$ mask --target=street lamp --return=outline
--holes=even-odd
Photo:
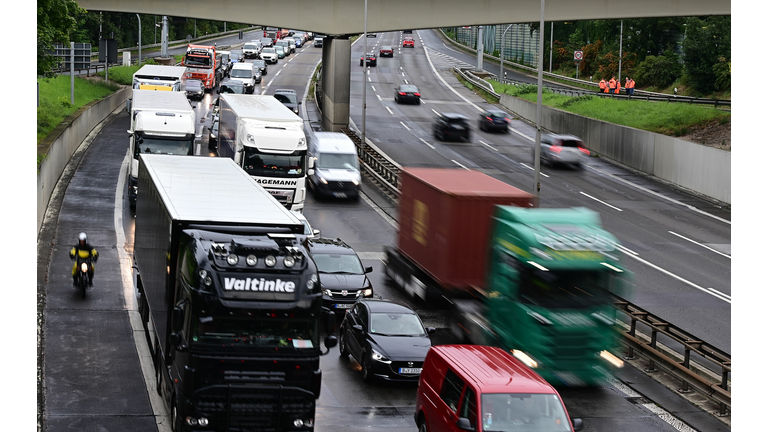
[[[541,31],[544,27],[545,4],[545,0],[541,0],[539,47],[537,91],[536,136],[534,155],[534,194],[538,199],[540,190],[540,165],[541,143],[541,126],[543,71],[543,39],[541,36]]]
[[[366,113],[366,91],[367,83],[366,85],[367,72],[366,74],[367,68],[367,0],[365,0],[364,5],[364,33],[363,35],[364,39],[363,68],[363,78],[362,82],[363,86],[362,101],[362,147],[364,148],[366,144],[365,135]]]
[[[504,44],[504,39],[506,32],[510,29],[513,24],[511,24],[507,26],[507,27],[503,32],[501,36],[500,51],[500,67],[499,80],[501,81],[504,76],[503,71],[503,66]]]
[[[138,36],[138,65],[141,66],[141,22],[140,15],[136,13],[138,20],[138,31],[139,29]]]

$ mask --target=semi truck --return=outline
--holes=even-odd
[[[182,62],[182,66],[186,67],[186,77],[189,79],[197,79],[203,82],[205,89],[208,90],[214,89],[222,75],[221,64],[221,56],[216,54],[216,46],[206,46],[189,44],[185,55]]]
[[[220,114],[218,154],[223,157],[231,158],[287,208],[299,212],[303,211],[306,194],[306,183],[307,171],[313,169],[313,160],[307,158],[307,144],[303,120],[271,95],[220,94]]]
[[[132,88],[136,90],[176,91],[184,91],[183,82],[186,76],[186,68],[180,66],[158,65],[148,64],[141,67],[133,76],[133,83]]]
[[[334,330],[333,312],[322,309],[322,296],[316,268],[307,251],[303,224],[231,160],[222,158],[179,158],[166,155],[142,154],[139,177],[142,194],[138,197],[133,258],[140,316],[153,359],[157,390],[169,410],[172,431],[313,431],[315,420],[315,405],[320,393],[322,374],[319,364],[321,331]],[[337,343],[334,336],[325,337],[326,354]]]
[[[141,90],[134,89],[131,105],[127,108],[130,114],[129,147],[132,155],[129,179],[127,183],[130,208],[135,208],[138,186],[137,182],[139,171],[140,154],[145,153],[181,155],[193,155],[195,138],[202,135],[195,135],[195,113],[184,92],[176,92]]]
[[[396,245],[385,249],[385,274],[387,279],[413,296],[431,302],[448,300],[450,329],[457,339],[466,343],[497,346],[510,351],[553,385],[580,386],[598,385],[623,362],[613,353],[618,346],[612,295],[625,298],[629,293],[630,273],[620,264],[617,238],[602,228],[599,213],[583,208],[539,208],[534,196],[480,172],[460,169],[402,168],[400,175],[399,227]]]

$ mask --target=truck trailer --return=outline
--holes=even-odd
[[[139,171],[139,154],[144,153],[182,155],[193,155],[195,138],[195,113],[184,92],[176,92],[141,90],[134,89],[132,101],[129,108],[131,128],[127,131],[129,135],[129,146],[132,156],[130,174],[127,184],[130,208],[135,208],[138,187],[137,182]]]
[[[184,92],[183,82],[186,77],[186,68],[181,66],[158,65],[148,64],[141,67],[133,76],[133,83],[132,88],[136,90],[176,91]]]
[[[306,181],[307,171],[313,169],[313,161],[307,158],[307,144],[303,120],[271,95],[221,94],[220,99],[220,117],[218,154],[223,157],[231,158],[288,209],[302,212],[306,195]]]
[[[170,412],[173,431],[313,431],[315,404],[320,392],[322,373],[319,366],[320,332],[334,329],[333,312],[322,310],[322,296],[316,268],[307,251],[303,224],[231,160],[223,158],[179,158],[167,155],[141,154],[139,184],[142,191],[137,201],[134,254],[139,311],[153,357],[158,391]],[[327,336],[323,344],[329,349],[336,344],[335,336]]]
[[[602,228],[598,213],[584,208],[560,209],[539,209],[534,196],[479,172],[459,169],[403,168],[400,174],[399,228],[396,246],[386,248],[385,274],[388,279],[411,295],[432,302],[446,298],[450,304],[449,324],[453,334],[464,343],[497,346],[510,351],[553,385],[588,386],[601,384],[613,369],[623,363],[613,352],[618,346],[612,295],[625,297],[629,291],[628,272],[620,265],[617,239]]]

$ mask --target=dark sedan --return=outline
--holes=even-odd
[[[509,133],[509,126],[511,122],[510,115],[503,111],[499,110],[489,110],[480,114],[479,119],[479,129],[485,131],[500,130],[506,133]]]
[[[415,85],[407,85],[403,84],[395,88],[394,99],[396,103],[411,103],[420,104],[420,99],[421,95],[418,89]]]
[[[369,382],[377,378],[389,381],[418,382],[425,357],[431,346],[430,334],[434,333],[435,328],[425,328],[418,315],[406,305],[389,300],[379,299],[360,299],[345,316],[340,327],[340,339],[339,343],[340,355],[344,357],[351,355],[362,367],[363,380]]]
[[[322,301],[323,306],[341,313],[351,308],[359,298],[372,297],[374,293],[372,284],[366,274],[373,272],[373,267],[364,267],[354,249],[348,245],[341,239],[319,237],[310,239],[308,243],[310,254],[317,267],[323,297]]]
[[[450,139],[465,139],[470,142],[470,128],[467,117],[461,114],[453,113],[443,113],[438,115],[433,126],[433,136],[437,139],[444,141]]]
[[[205,89],[203,85],[202,81],[195,79],[188,79],[185,83],[185,89],[187,98],[191,99],[202,100],[204,96]]]
[[[383,46],[380,50],[380,57],[393,57],[393,50],[391,46]]]
[[[260,70],[262,76],[267,75],[268,67],[265,60],[261,59],[257,59],[253,61],[254,66]]]
[[[368,66],[376,66],[377,62],[377,57],[375,53],[371,52],[364,56],[361,56],[360,61],[360,66],[363,66],[364,58],[365,60],[365,64]]]

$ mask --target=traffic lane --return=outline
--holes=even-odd
[[[47,430],[121,431],[142,430],[157,430],[134,343],[127,311],[132,303],[129,293],[124,292],[117,249],[114,218],[115,199],[123,193],[124,187],[118,183],[122,163],[127,151],[127,138],[125,132],[129,127],[128,113],[120,112],[97,135],[85,153],[66,189],[61,205],[55,234],[50,240],[53,245],[45,288],[46,302],[43,345],[45,406],[43,416]],[[72,285],[72,262],[67,254],[81,231],[86,231],[90,243],[98,250],[100,258],[95,267],[94,284],[84,300]]]

